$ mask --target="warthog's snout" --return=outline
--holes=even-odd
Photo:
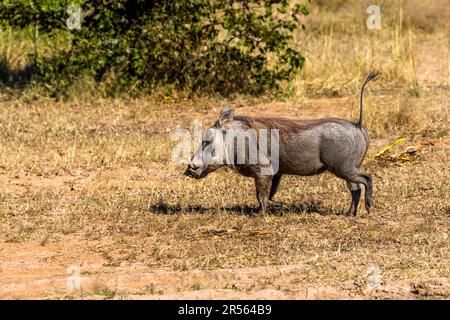
[[[206,172],[201,167],[195,168],[190,165],[189,165],[185,172],[184,173],[185,176],[196,179],[200,179],[206,176]]]
[[[194,178],[195,176],[195,170],[194,170],[189,166],[184,173],[184,175],[190,177],[190,178]]]
[[[193,172],[189,169],[187,169],[184,173],[184,175],[192,178],[193,176]]]

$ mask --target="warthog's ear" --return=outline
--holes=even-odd
[[[220,125],[223,125],[224,123],[232,121],[234,117],[234,110],[227,106],[223,108],[220,113],[219,120],[218,120]]]

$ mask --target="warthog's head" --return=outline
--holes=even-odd
[[[219,118],[212,127],[208,128],[200,146],[196,151],[184,174],[192,178],[201,179],[205,177],[210,173],[225,165],[226,162],[224,148],[224,143],[225,125],[233,120],[234,111],[226,106],[221,112]]]

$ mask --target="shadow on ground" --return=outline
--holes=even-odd
[[[193,213],[212,213],[218,211],[225,211],[239,215],[247,215],[252,216],[258,214],[258,209],[256,206],[242,205],[219,207],[204,207],[200,205],[190,206],[185,207],[178,205],[173,205],[162,203],[149,206],[149,211],[156,214],[170,214]],[[281,207],[270,207],[268,211],[269,214],[278,215],[282,215],[287,213],[292,214],[297,214],[314,213],[322,215],[336,214],[337,215],[343,215],[343,212],[334,212],[328,209],[324,208],[317,202],[311,202],[309,203],[284,205]]]

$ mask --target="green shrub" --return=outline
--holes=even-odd
[[[155,1],[133,0],[61,1],[43,0],[39,1],[4,1],[0,9],[0,24],[23,28],[30,24],[51,35],[62,29],[71,33],[71,45],[65,50],[51,57],[39,57],[38,62],[41,79],[48,82],[58,83],[57,87],[62,90],[81,77],[90,76],[99,82],[104,81],[112,93],[125,90],[153,90],[158,87],[167,86],[190,92],[218,92],[225,95],[236,92],[257,93],[276,86],[278,81],[289,79],[300,70],[305,60],[292,43],[293,33],[301,24],[298,17],[308,14],[308,7],[295,1],[285,0],[165,0]],[[82,10],[81,29],[67,30],[68,5],[79,5]]]

